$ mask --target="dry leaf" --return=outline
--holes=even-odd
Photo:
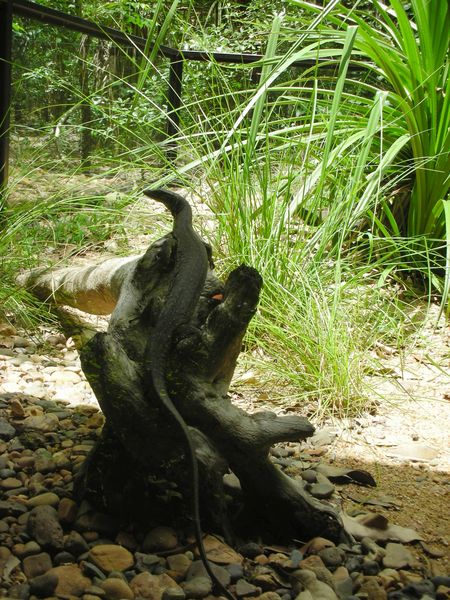
[[[357,517],[351,517],[344,513],[341,514],[345,530],[351,535],[357,539],[361,539],[364,537],[368,537],[376,541],[384,541],[388,540],[406,543],[423,539],[422,536],[412,529],[390,524],[388,520],[381,515],[377,515],[373,513],[361,515]]]
[[[222,564],[234,564],[243,562],[243,557],[232,548],[215,537],[210,535],[206,535],[203,541],[204,546],[208,559],[215,563]]]
[[[325,476],[332,481],[338,483],[347,483],[354,482],[362,485],[366,485],[376,487],[376,483],[373,477],[368,471],[357,469],[350,469],[337,467],[324,464],[321,464],[316,467],[317,471]]]

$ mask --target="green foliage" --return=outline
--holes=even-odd
[[[428,298],[437,287],[446,299],[450,289],[449,129],[448,8],[414,0],[407,12],[397,0],[392,0],[388,9],[376,1],[373,11],[367,12],[367,3],[348,7],[335,0],[323,6],[297,0],[276,2],[268,10],[261,0],[254,0],[247,5],[225,0],[212,3],[183,1],[148,3],[118,1],[85,5],[84,14],[148,38],[147,51],[122,50],[107,42],[91,43],[81,60],[73,55],[81,40],[69,36],[63,64],[49,60],[55,49],[50,35],[43,45],[44,65],[24,67],[26,37],[16,59],[24,74],[16,91],[24,97],[31,82],[41,108],[33,117],[47,137],[23,160],[22,170],[46,157],[48,169],[67,168],[77,155],[77,135],[88,130],[92,138],[91,167],[116,172],[140,168],[144,181],[158,180],[161,186],[175,182],[195,191],[208,203],[218,224],[214,246],[219,249],[219,269],[226,271],[244,261],[259,269],[265,280],[260,312],[251,328],[250,342],[263,351],[265,367],[299,397],[315,400],[318,413],[327,410],[341,414],[362,406],[366,400],[366,373],[371,366],[368,351],[378,340],[401,348],[407,328],[406,305],[387,283],[415,271],[423,280]],[[49,214],[41,210],[28,220],[28,242],[12,235],[0,254],[7,257],[12,247],[31,260],[38,245],[67,239],[75,245],[92,244],[118,232],[107,210],[89,200]],[[165,43],[208,50],[265,51],[264,59],[252,67],[207,63],[185,64],[180,131],[171,142],[179,148],[176,165],[167,158],[164,130],[166,121],[167,62],[157,57],[158,44]],[[88,106],[90,119],[79,126],[81,109]],[[9,273],[18,267],[8,259]],[[80,72],[89,85],[80,85]],[[308,68],[295,64],[307,59]],[[28,29],[17,34],[30,37]]]
[[[65,257],[84,253],[102,245],[107,239],[124,237],[123,218],[123,211],[132,198],[124,196],[121,202],[112,207],[105,205],[103,197],[67,197],[57,194],[39,202],[21,204],[11,208],[2,207],[2,234],[0,238],[0,270],[2,282],[0,293],[0,316],[4,318],[13,315],[24,325],[31,327],[42,319],[53,319],[51,311],[22,289],[16,285],[16,276],[24,269],[58,265]]]

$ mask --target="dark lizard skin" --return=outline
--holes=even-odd
[[[174,334],[179,327],[189,324],[197,304],[206,279],[209,263],[208,248],[192,227],[192,212],[189,204],[182,196],[167,190],[157,189],[155,190],[145,190],[144,194],[163,203],[170,211],[174,219],[173,234],[177,244],[173,277],[168,294],[151,336],[145,357],[146,367],[150,364],[150,372],[154,388],[162,404],[170,413],[179,425],[188,445],[192,471],[193,503],[192,511],[195,535],[201,559],[209,576],[215,585],[231,600],[235,600],[234,596],[223,586],[212,571],[207,559],[202,539],[199,509],[199,485],[198,464],[190,433],[184,420],[174,405],[168,393],[165,378],[165,369]]]

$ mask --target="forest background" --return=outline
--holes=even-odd
[[[56,265],[83,254],[130,253],[144,233],[146,244],[164,231],[140,192],[147,181],[189,189],[209,216],[198,223],[214,247],[219,274],[245,261],[260,270],[265,284],[260,309],[248,335],[246,360],[290,399],[310,403],[316,413],[344,414],[362,409],[373,395],[366,376],[379,368],[376,349],[388,349],[401,357],[421,339],[427,306],[440,303],[439,320],[446,317],[450,284],[450,86],[449,67],[450,13],[446,1],[339,2],[315,3],[298,0],[202,2],[198,0],[91,2],[56,0],[41,3],[147,39],[145,52],[23,19],[14,19],[11,173],[3,214],[0,254],[3,284],[0,293],[2,313],[31,327],[52,315],[14,283],[20,268]],[[169,140],[166,135],[169,64],[157,51],[161,44],[181,49],[261,53],[265,57],[251,66],[185,61],[183,78],[183,102],[178,133]]]

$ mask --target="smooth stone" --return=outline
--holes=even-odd
[[[82,574],[81,570],[76,564],[71,564],[69,565],[65,565],[54,567],[46,574],[52,574],[57,576],[57,581],[58,581],[55,594],[59,597],[81,596],[88,587],[91,586],[91,580]]]
[[[163,591],[162,595],[161,600],[185,600],[186,596],[186,595],[183,589],[179,588],[167,588]]]
[[[318,499],[327,499],[331,497],[335,490],[335,486],[328,482],[322,482],[320,483],[316,483],[311,485],[309,491],[312,496]]]
[[[333,443],[337,436],[337,434],[328,430],[325,429],[318,431],[309,439],[309,443],[317,447],[327,446]]]
[[[226,568],[230,575],[230,579],[233,583],[244,576],[243,566],[239,563],[234,563],[226,566]]]
[[[14,477],[8,477],[0,481],[0,488],[4,490],[13,490],[22,487],[22,482],[21,480]]]
[[[30,498],[27,502],[27,506],[32,507],[48,505],[51,506],[55,506],[59,503],[60,499],[55,493],[51,492],[46,492]]]
[[[58,506],[58,517],[61,523],[66,524],[71,524],[75,522],[78,510],[77,504],[71,499],[66,497],[61,499]]]
[[[171,556],[167,557],[167,563],[170,571],[175,572],[180,579],[184,579],[190,568],[193,562],[184,554],[176,554]]]
[[[236,584],[236,597],[253,596],[259,596],[261,592],[260,588],[259,588],[243,579],[239,579]]]
[[[361,538],[361,546],[364,552],[366,552],[369,558],[378,562],[385,556],[386,550],[377,544],[375,541],[368,537]]]
[[[63,547],[64,539],[63,531],[59,523],[56,510],[52,506],[45,505],[35,507],[31,510],[27,525],[27,533],[42,547],[60,551]]]
[[[88,594],[94,596],[103,598],[106,594],[104,590],[100,587],[96,585],[92,585],[85,590],[85,594]]]
[[[301,478],[308,483],[313,484],[317,482],[317,472],[312,469],[305,469],[307,470],[301,472]]]
[[[412,443],[406,444],[390,448],[387,451],[387,455],[395,457],[408,459],[412,461],[422,461],[427,462],[439,457],[439,450],[425,444],[416,443]]]
[[[383,559],[383,566],[388,568],[399,569],[410,566],[410,565],[413,560],[412,554],[406,547],[401,544],[391,542],[386,545],[386,554]]]
[[[130,587],[135,595],[136,598],[148,598],[151,600],[160,600],[165,589],[181,589],[174,579],[167,575],[167,574],[153,575],[147,572],[142,572],[135,576],[130,582]]]
[[[34,456],[23,456],[18,458],[14,461],[16,468],[17,468],[21,470],[26,470],[34,468],[35,460]]]
[[[106,592],[106,596],[107,600],[132,600],[134,597],[134,593],[126,582],[120,579],[116,578],[108,578],[101,582],[99,586]]]
[[[59,420],[57,416],[51,413],[45,413],[47,414],[26,417],[23,421],[21,425],[24,430],[31,430],[43,433],[46,433],[54,431],[58,428]]]
[[[62,451],[58,451],[60,452],[55,452],[52,457],[57,469],[67,469],[71,467],[71,462],[67,455]]]
[[[30,592],[36,596],[41,597],[48,597],[52,596],[55,591],[58,584],[58,577],[56,574],[49,571],[30,580],[29,581],[30,588]]]
[[[0,518],[4,518],[9,516],[16,517],[28,512],[28,510],[26,506],[18,502],[13,502],[0,500]]]
[[[226,587],[231,582],[231,576],[228,570],[224,567],[215,564],[211,562],[209,564],[212,571],[222,585]],[[186,579],[188,581],[196,577],[209,577],[205,567],[202,561],[199,560],[192,563],[187,574]]]
[[[278,579],[273,572],[264,573],[260,573],[256,572],[252,577],[252,584],[260,588],[263,592],[278,590],[280,583]]]
[[[76,373],[72,371],[68,370],[61,371],[60,369],[49,375],[49,380],[53,382],[57,385],[61,385],[74,384],[79,383],[81,380],[80,376]]]
[[[318,552],[318,555],[322,560],[327,568],[335,568],[341,565],[345,559],[345,552],[341,549],[337,547],[328,547]]]
[[[106,573],[113,571],[124,571],[131,568],[134,564],[134,556],[125,548],[111,544],[100,544],[93,547],[89,552],[89,560]]]
[[[35,457],[35,470],[40,473],[45,474],[53,472],[56,468],[56,464],[51,453],[44,449],[40,448],[36,450]]]
[[[32,554],[39,554],[41,551],[41,547],[35,541],[31,541],[24,544],[15,544],[12,548],[13,553],[20,558],[23,559],[27,556],[29,556]]]
[[[362,566],[364,562],[364,557],[360,556],[349,556],[345,562],[345,566],[349,572],[350,573],[356,572],[360,572],[362,570]]]
[[[28,556],[23,559],[23,570],[28,579],[33,578],[41,575],[49,571],[52,567],[52,561],[50,555],[44,552],[42,553],[36,554]]]
[[[2,468],[0,471],[0,479],[5,479],[9,477],[13,477],[15,474],[15,470],[11,468]]]
[[[414,598],[420,598],[427,594],[433,597],[435,592],[435,587],[432,581],[428,579],[425,579],[417,583],[412,583],[404,587],[402,590],[403,593],[410,596]]]
[[[15,419],[21,419],[25,418],[26,415],[23,407],[22,404],[19,399],[15,398],[13,398],[10,402],[10,406],[11,416]]]
[[[313,600],[339,600],[338,597],[332,588],[324,582],[318,580],[316,576],[312,571],[306,570],[297,570],[295,573],[295,577],[297,584],[301,584],[305,591],[309,592]],[[297,599],[304,593],[300,592]]]
[[[334,582],[333,575],[329,569],[325,567],[317,567],[309,566],[307,570],[309,570],[315,574],[318,580],[326,584],[332,588],[334,588]]]
[[[9,498],[19,496],[26,496],[28,492],[28,488],[23,486],[21,487],[15,488],[4,492],[3,495],[7,498]]]
[[[153,573],[155,569],[160,563],[160,558],[156,555],[152,554],[148,554],[136,552],[134,556],[136,561],[135,568],[137,572],[146,572]]]
[[[261,545],[258,544],[253,542],[249,542],[239,547],[238,551],[241,554],[246,558],[254,559],[254,558],[262,553],[262,549]]]
[[[380,565],[374,560],[365,560],[361,566],[361,572],[365,575],[369,576],[373,576],[377,575],[380,571]]]
[[[371,578],[367,578],[362,584],[360,590],[359,588],[358,594],[366,594],[370,600],[387,600],[387,593],[384,589],[375,579]]]
[[[19,600],[29,600],[30,596],[30,585],[27,583],[17,583],[19,584],[14,584],[10,587],[8,592],[11,598]]]
[[[304,559],[303,553],[298,550],[299,549],[294,549],[291,553],[289,558],[289,562],[287,566],[290,569],[298,569],[299,567],[300,562]]]
[[[437,587],[436,592],[436,599],[439,600],[446,600],[450,599],[450,587],[443,585],[441,585]]]
[[[82,560],[80,563],[80,567],[82,568],[83,574],[89,577],[93,578],[98,583],[104,580],[106,576],[97,566],[90,562],[86,560]]]
[[[143,552],[151,552],[157,550],[162,551],[175,549],[178,545],[178,539],[175,531],[169,527],[161,526],[153,529],[147,533],[142,544],[142,548]]]
[[[70,553],[66,551],[64,551],[57,553],[53,558],[53,562],[55,566],[58,566],[66,564],[75,563],[76,561],[75,557]]]
[[[344,579],[340,579],[334,582],[334,589],[340,600],[345,600],[351,596],[353,592],[353,581],[351,577],[347,577]]]
[[[186,596],[186,597],[196,599],[203,598],[209,595],[212,591],[212,583],[210,577],[196,576],[189,580],[182,583],[181,586]]]
[[[308,570],[311,568],[315,568],[319,567],[322,568],[326,568],[324,563],[323,561],[319,556],[315,555],[310,555],[301,561],[300,565],[300,569],[304,569]],[[295,570],[294,574],[298,572],[296,571]]]

